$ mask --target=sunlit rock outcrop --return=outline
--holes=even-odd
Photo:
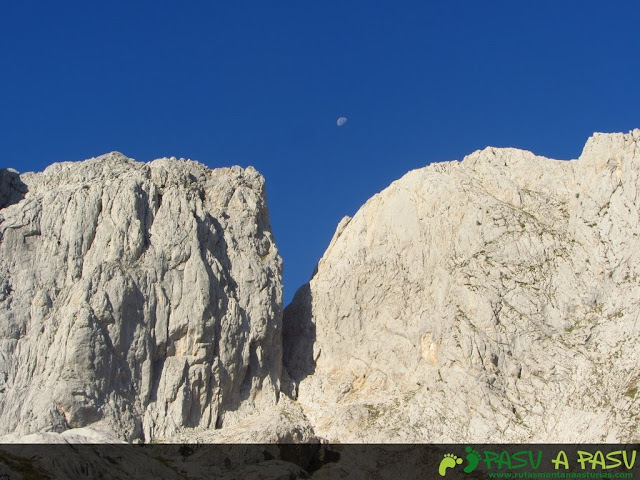
[[[53,164],[42,173],[20,175],[11,170],[0,171],[0,434],[23,435],[87,427],[128,441],[165,439],[179,431],[212,429],[237,422],[249,414],[276,404],[279,396],[281,368],[281,261],[270,230],[262,177],[253,169],[236,167],[211,170],[196,162],[165,158],[144,164],[113,153],[85,161]]]
[[[343,442],[509,442],[639,441],[640,329],[640,129],[627,134],[595,134],[588,141],[579,160],[555,161],[522,150],[488,148],[471,154],[461,162],[445,162],[412,171],[367,202],[353,217],[342,220],[310,283],[301,288],[284,314],[284,365],[294,381],[292,390],[318,435]]]

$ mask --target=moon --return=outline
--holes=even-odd
[[[347,121],[348,120],[346,117],[342,116],[338,118],[336,124],[337,122],[337,126],[340,127],[344,125]]]

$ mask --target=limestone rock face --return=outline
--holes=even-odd
[[[456,162],[439,163],[411,172],[368,201],[352,218],[344,217],[309,283],[301,288],[282,318],[281,261],[270,230],[263,179],[253,168],[209,169],[195,162],[163,158],[143,165],[114,152],[85,162],[54,164],[38,175],[0,169],[0,441],[57,442],[173,441],[178,442],[472,442],[640,442],[640,321],[640,129],[627,134],[597,134],[589,139],[579,160],[555,161],[520,150],[487,148]]]
[[[113,153],[82,162],[53,164],[42,173],[19,175],[13,170],[0,170],[0,434],[26,435],[38,432],[56,432],[87,427],[130,441],[164,439],[183,429],[211,429],[239,421],[247,415],[278,402],[281,372],[281,260],[271,234],[262,178],[254,169],[237,167],[211,170],[196,162],[165,158],[144,164]]]
[[[640,331],[640,129],[627,134],[595,134],[588,141],[579,160],[555,161],[522,150],[489,148],[471,154],[461,162],[445,162],[412,171],[369,200],[353,217],[342,220],[310,283],[299,290],[284,316],[284,364],[293,381],[292,391],[319,436],[343,442],[357,441],[506,442],[639,441]]]

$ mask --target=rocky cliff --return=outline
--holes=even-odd
[[[113,153],[82,162],[53,164],[42,173],[20,175],[9,169],[0,172],[0,434],[22,435],[44,431],[56,432],[90,426],[90,430],[130,441],[165,439],[184,429],[210,429],[239,421],[246,415],[278,402],[281,370],[281,261],[271,234],[262,178],[254,169],[229,168],[210,170],[200,163],[165,158],[144,164]]]
[[[489,148],[471,154],[461,162],[438,163],[411,172],[368,201],[352,218],[343,218],[310,283],[299,290],[284,316],[284,363],[294,382],[292,391],[319,435],[340,442],[508,442],[639,441],[640,329],[640,129],[627,134],[594,134],[578,160],[555,161],[522,150]]]
[[[262,177],[252,168],[210,169],[195,162],[161,159],[143,165],[116,153],[83,162],[55,164],[37,175],[0,170],[0,432],[6,440],[48,441],[163,440],[186,442],[236,442],[317,441],[319,437],[341,442],[561,442],[640,441],[640,355],[637,348],[640,331],[640,129],[627,134],[597,134],[589,139],[579,160],[555,161],[520,150],[487,148],[456,162],[437,163],[411,172],[368,201],[353,217],[342,220],[310,283],[302,287],[281,317],[281,262],[270,231]]]

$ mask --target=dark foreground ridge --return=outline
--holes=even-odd
[[[28,445],[21,444],[0,446],[0,479],[20,478],[39,479],[53,478],[84,479],[243,479],[367,478],[414,479],[560,478],[570,479],[587,478],[636,478],[640,473],[639,445],[611,444],[497,444],[475,445],[453,444],[280,444],[220,444],[216,445],[176,444],[137,445],[89,444]]]

